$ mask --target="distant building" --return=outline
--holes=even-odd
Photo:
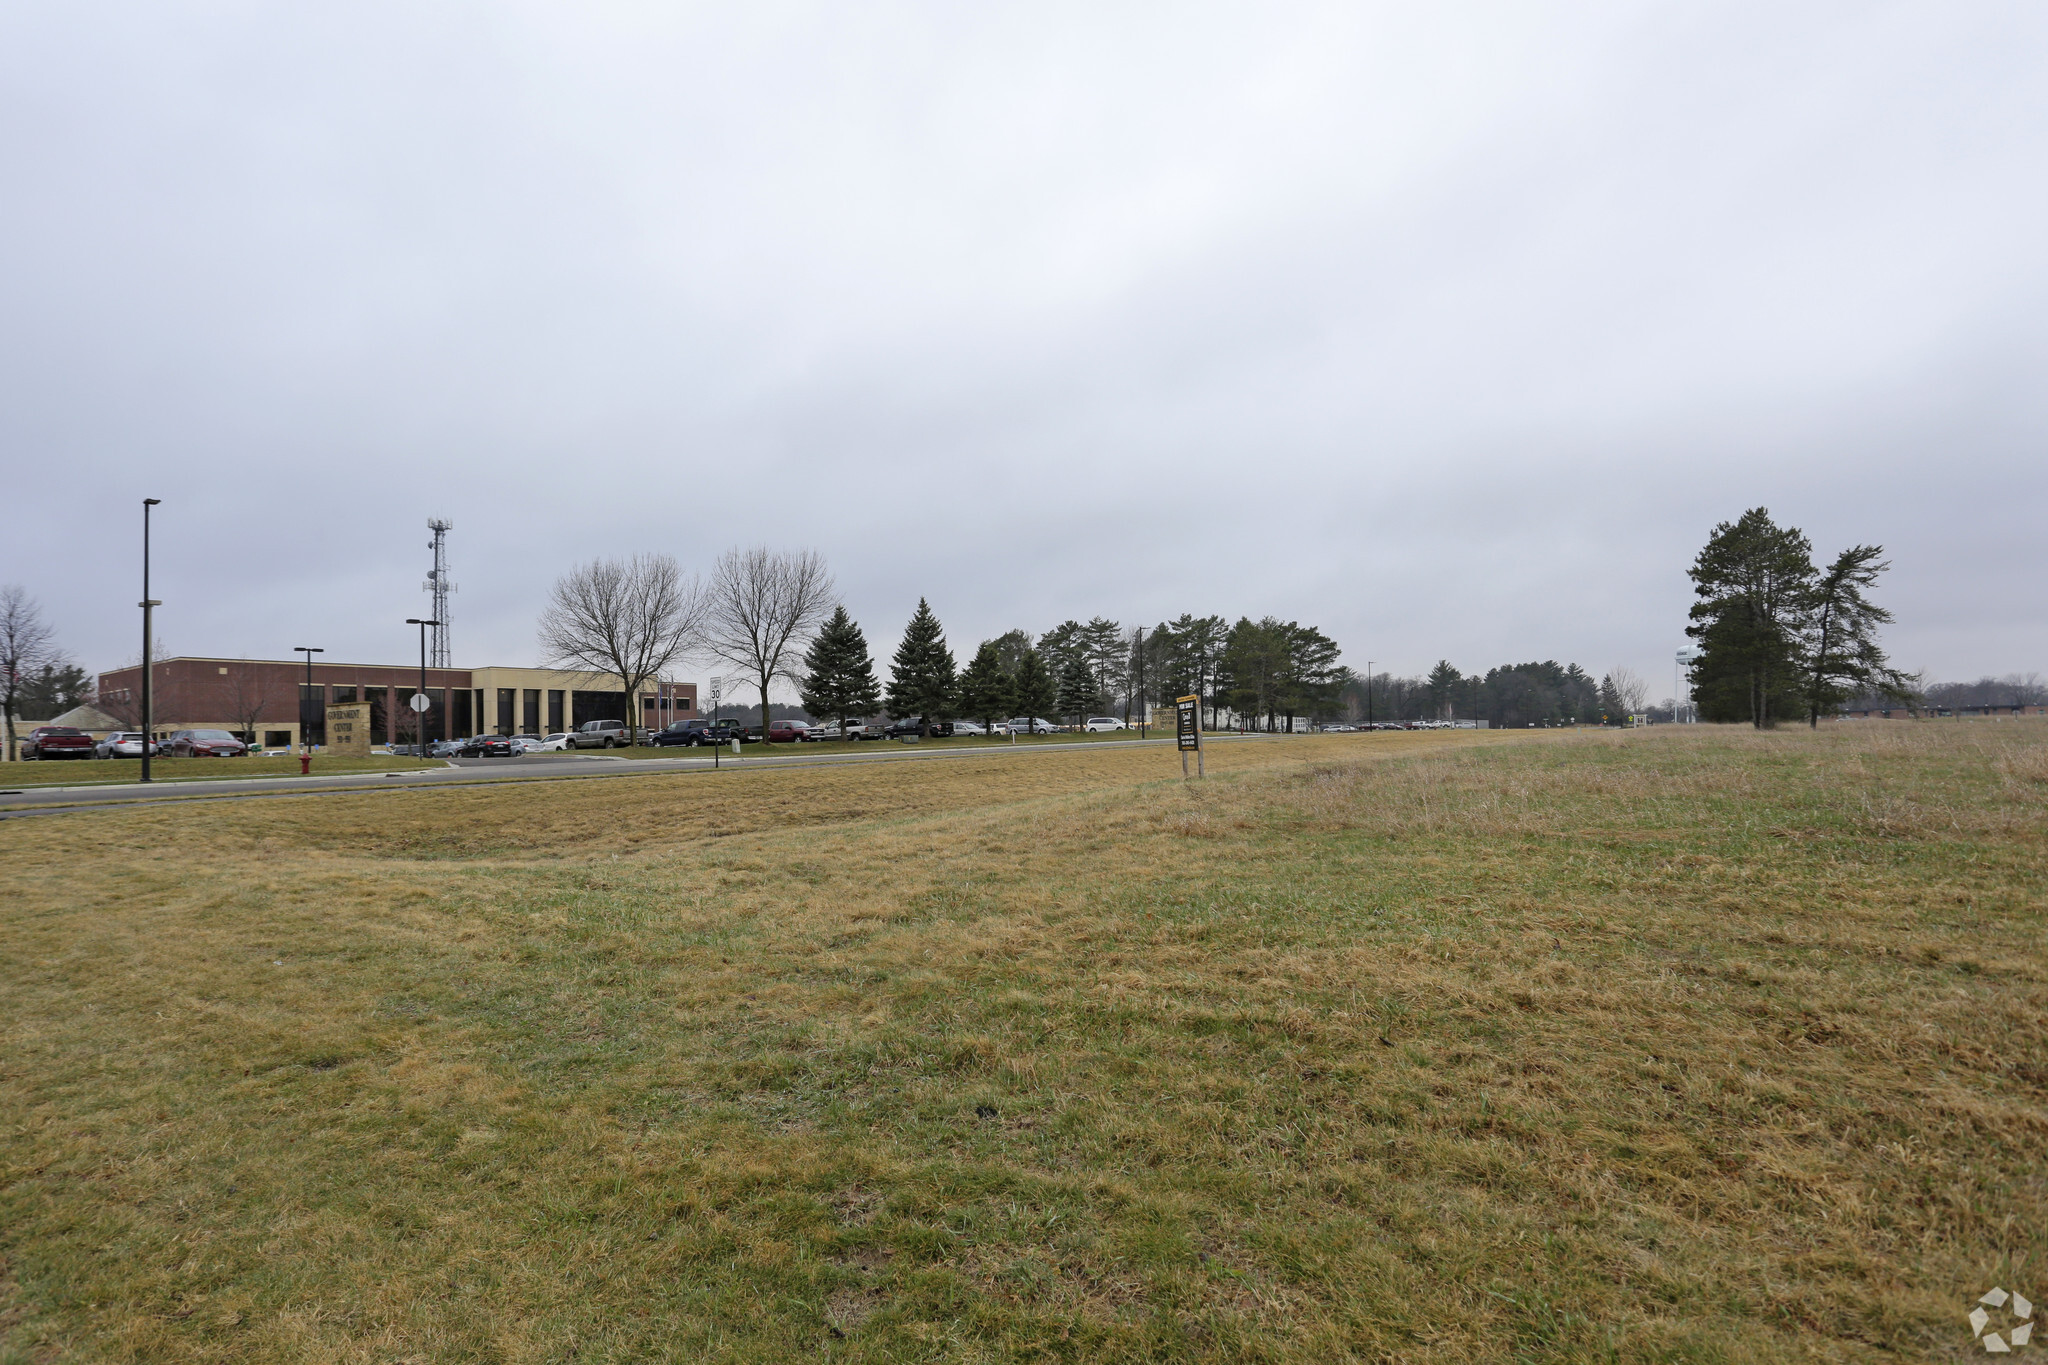
[[[413,712],[409,706],[421,680],[417,665],[314,662],[310,688],[304,662],[191,657],[176,657],[153,664],[153,732],[162,738],[182,728],[225,728],[269,749],[298,745],[303,713],[313,745],[323,744],[326,705],[369,703],[374,743],[413,742]],[[480,733],[541,734],[566,731],[592,719],[628,719],[629,704],[615,677],[543,668],[427,669],[426,739],[463,739]],[[648,729],[697,716],[697,684],[665,681],[642,686],[637,722]],[[97,707],[125,728],[141,728],[140,667],[132,666],[100,674]]]

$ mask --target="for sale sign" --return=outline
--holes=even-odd
[[[1183,750],[1200,750],[1199,697],[1187,696],[1176,699],[1178,747]]]

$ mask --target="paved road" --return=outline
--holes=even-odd
[[[657,776],[714,771],[712,756],[634,759],[581,754],[560,754],[501,759],[456,759],[444,768],[407,772],[273,777],[71,787],[32,787],[13,792],[0,783],[0,819],[193,802],[343,794],[433,787]],[[1083,750],[1172,746],[1170,737],[1160,739],[1033,743],[923,749],[901,744],[836,753],[803,749],[766,754],[754,748],[741,760],[722,755],[716,766],[725,773],[759,772],[782,768],[957,760],[973,757],[1047,755]],[[1207,736],[1204,743],[1270,742],[1288,737],[1276,736]]]

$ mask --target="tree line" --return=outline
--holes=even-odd
[[[1484,721],[1490,729],[1582,725],[1621,725],[1648,709],[1648,686],[1631,670],[1619,666],[1596,678],[1576,663],[1562,664],[1552,660],[1503,665],[1466,675],[1447,660],[1440,660],[1428,675],[1405,677],[1380,673],[1350,678],[1339,693],[1346,719],[1356,722]]]
[[[982,642],[961,669],[927,600],[921,598],[892,659],[887,687],[878,682],[863,632],[841,606],[825,624],[806,655],[798,689],[808,712],[843,722],[885,708],[891,716],[923,718],[925,728],[947,718],[967,718],[985,724],[1010,716],[1061,717],[1076,724],[1095,714],[1117,714],[1127,722],[1151,706],[1194,695],[1212,726],[1220,707],[1258,718],[1269,728],[1328,710],[1351,675],[1338,662],[1338,645],[1316,629],[1270,617],[1227,626],[1223,617],[1184,615],[1173,622],[1130,629],[1099,615],[1086,623],[1071,619],[1035,638],[1019,628]]]

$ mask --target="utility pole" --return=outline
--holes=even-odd
[[[142,739],[141,782],[152,782],[152,755],[155,744],[153,730],[153,636],[152,613],[154,607],[162,604],[150,598],[150,508],[161,503],[159,499],[145,498],[143,502],[143,592],[140,604],[143,614],[143,646],[141,660],[141,701]]]

